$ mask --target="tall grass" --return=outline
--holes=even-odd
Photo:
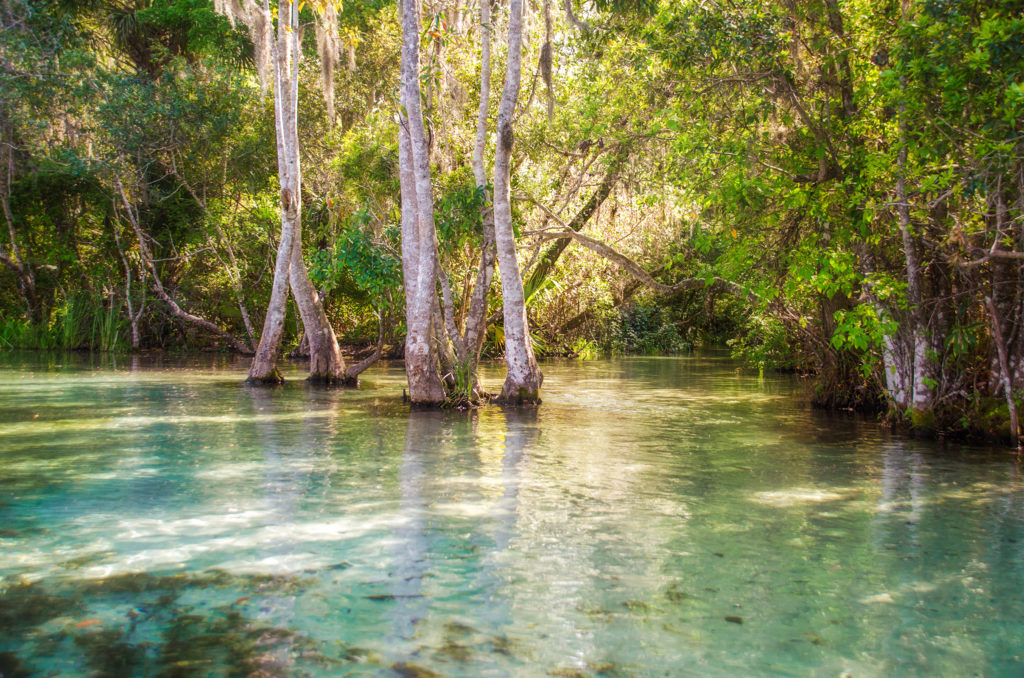
[[[122,306],[115,296],[77,294],[62,300],[51,312],[45,322],[35,323],[23,318],[0,318],[0,348],[11,349],[76,350],[113,351],[126,349],[127,321],[122,315]]]

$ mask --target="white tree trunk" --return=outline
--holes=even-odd
[[[897,213],[904,251],[907,286],[908,319],[909,327],[904,330],[908,338],[910,358],[910,377],[908,385],[911,410],[929,410],[933,405],[933,390],[928,384],[928,378],[933,377],[934,367],[928,351],[927,325],[922,302],[921,269],[917,252],[917,244],[912,232],[909,200],[906,188],[905,176],[907,161],[907,150],[905,144],[897,156],[898,174],[896,183]],[[901,137],[905,137],[903,127],[901,122]]]
[[[249,370],[248,383],[279,383],[283,380],[277,368],[285,320],[289,286],[289,276],[294,240],[294,226],[300,217],[300,194],[293,180],[293,170],[298,168],[290,160],[290,153],[298,150],[293,141],[296,137],[288,131],[297,128],[293,108],[290,104],[291,80],[289,67],[291,48],[288,38],[292,9],[290,4],[281,4],[277,39],[271,42],[278,172],[281,201],[281,233],[276,256],[272,291],[258,346]],[[271,15],[268,3],[264,2],[260,16],[251,19],[269,23]],[[257,9],[254,5],[251,10],[256,13]]]
[[[508,371],[500,396],[501,400],[516,403],[532,403],[540,401],[540,390],[543,379],[535,358],[530,337],[523,286],[517,259],[511,217],[510,185],[511,155],[514,137],[513,128],[513,116],[520,89],[523,0],[511,0],[506,78],[498,113],[494,167],[494,223],[498,265],[502,282],[505,342],[505,354]]]
[[[402,223],[403,273],[406,297],[406,335],[405,361],[411,402],[418,405],[437,405],[443,403],[445,398],[433,343],[434,329],[434,307],[436,303],[435,234],[430,176],[429,154],[422,114],[419,72],[419,20],[417,0],[400,0],[403,42],[401,53],[401,100],[403,111],[399,116],[400,174],[402,201]]]
[[[477,365],[486,332],[487,316],[487,301],[493,278],[495,262],[494,219],[490,194],[485,194],[481,208],[483,235],[479,268],[466,321],[463,343],[466,367],[472,379],[474,392],[480,391]],[[481,86],[476,135],[472,164],[475,182],[479,190],[486,191],[487,177],[484,155],[487,137],[491,79],[491,31],[490,0],[480,0],[481,44]]]
[[[292,292],[299,310],[309,345],[309,380],[314,383],[333,384],[347,381],[344,360],[341,354],[335,333],[327,318],[317,291],[309,278],[302,254],[301,241],[301,223],[295,223],[289,275]]]
[[[289,284],[295,298],[310,347],[310,380],[319,383],[332,383],[344,381],[344,364],[333,329],[328,322],[318,295],[310,280],[302,257],[301,234],[302,199],[301,194],[301,168],[298,129],[298,95],[301,36],[298,2],[290,1],[278,4],[277,38],[273,45],[274,96],[279,183],[281,194],[281,240],[278,248],[272,294],[257,352],[250,370],[249,381],[255,383],[278,382],[282,380],[275,366],[280,353]],[[265,1],[263,10],[268,21],[271,11]]]

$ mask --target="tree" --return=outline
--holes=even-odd
[[[243,20],[248,25],[255,47],[258,69],[265,83],[269,73],[273,74],[273,85],[281,208],[281,235],[275,263],[273,288],[260,339],[249,373],[249,383],[279,383],[282,379],[277,367],[286,312],[287,296],[289,285],[301,316],[310,353],[309,380],[316,383],[353,382],[358,375],[346,371],[335,333],[328,321],[318,294],[310,280],[302,252],[302,178],[298,128],[299,69],[302,56],[300,3],[293,1],[278,3],[275,40],[272,36],[274,19],[268,0],[259,5],[256,0],[247,0],[241,7],[232,2],[218,3],[218,8],[233,20]],[[337,59],[337,15],[330,2],[318,6],[318,43],[323,61],[329,111],[333,114],[333,64]]]
[[[439,405],[445,400],[445,394],[439,371],[437,350],[434,343],[435,323],[437,254],[429,157],[421,103],[419,52],[420,23],[418,2],[414,0],[400,0],[400,13],[402,29],[401,70],[401,111],[399,115],[399,167],[400,175],[403,273],[406,299],[406,325],[405,360],[410,400],[417,405]]]
[[[511,202],[511,156],[514,139],[514,114],[520,90],[522,45],[523,0],[511,0],[509,7],[508,53],[506,75],[496,126],[494,170],[494,224],[498,266],[502,282],[505,347],[505,357],[508,371],[500,396],[502,400],[514,403],[535,403],[540,401],[540,390],[543,378],[534,354],[529,328],[523,284],[518,262],[512,225]]]

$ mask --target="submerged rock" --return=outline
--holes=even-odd
[[[4,678],[26,678],[33,674],[25,668],[15,653],[11,652],[0,652],[0,675]]]
[[[392,665],[391,669],[402,678],[442,678],[440,674],[416,664],[405,662],[398,662]]]

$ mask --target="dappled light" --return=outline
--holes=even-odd
[[[0,676],[328,678],[532,678],[1024,676],[1024,138],[1024,21],[1021,0],[391,0],[3,0],[0,4]]]
[[[1013,675],[1022,631],[1001,621],[1023,615],[1024,487],[1013,462],[970,448],[951,448],[883,435],[870,420],[819,414],[800,405],[796,380],[775,377],[737,382],[731,365],[696,358],[636,359],[545,366],[547,399],[541,409],[486,409],[465,413],[402,409],[400,367],[372,368],[359,391],[249,390],[216,373],[209,380],[169,389],[167,372],[142,380],[106,378],[103,399],[89,400],[94,383],[76,383],[74,367],[41,374],[52,388],[31,390],[32,411],[60,404],[59,427],[23,408],[17,379],[0,380],[3,427],[0,480],[0,650],[30,672],[69,671],[68,666],[120,666],[139,675],[202,666],[215,673],[240,665],[285,675],[482,675],[737,675],[815,674],[868,676],[965,674],[985,664],[993,675]]]

